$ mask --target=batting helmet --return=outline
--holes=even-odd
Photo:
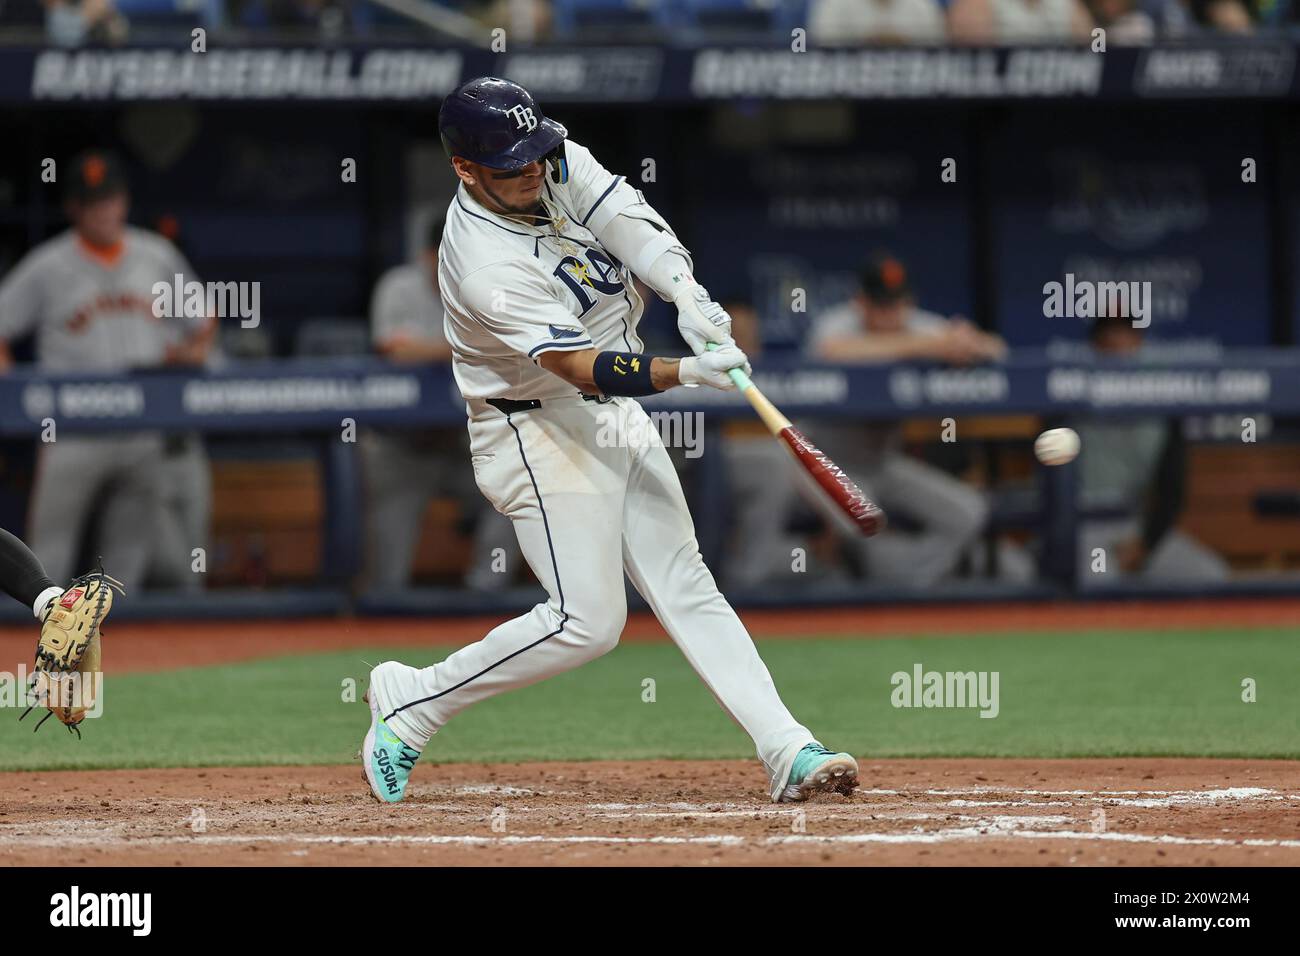
[[[556,182],[563,183],[569,178],[563,145],[568,131],[560,123],[544,117],[531,96],[521,85],[495,77],[479,77],[463,84],[444,99],[439,116],[439,132],[448,157],[458,156],[494,169],[515,170],[538,160],[546,161]]]

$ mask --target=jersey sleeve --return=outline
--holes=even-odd
[[[28,256],[17,264],[0,283],[0,341],[9,341],[20,338],[31,332],[39,322],[43,298],[40,276],[40,262],[33,256]]]
[[[570,142],[565,149],[570,163],[569,204],[582,223],[639,278],[646,283],[665,301],[672,301],[673,289],[668,285],[669,275],[683,268],[689,273],[694,269],[692,256],[663,217],[647,202],[642,192],[632,187],[624,177],[611,175],[584,146]],[[680,260],[672,259],[666,267],[660,259],[667,252],[676,253]]]
[[[586,328],[555,298],[544,275],[527,260],[510,260],[479,269],[460,283],[460,298],[469,315],[494,337],[513,350],[535,360],[546,351],[576,351],[594,347]]]
[[[624,176],[612,174],[601,165],[587,148],[571,140],[566,143],[566,158],[569,168],[569,181],[566,185],[569,191],[570,206],[580,223],[598,236],[612,219],[629,206],[643,201],[638,191],[629,184]]]

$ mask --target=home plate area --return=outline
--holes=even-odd
[[[753,761],[670,761],[421,765],[405,803],[385,808],[368,797],[357,766],[18,773],[0,774],[0,863],[184,864],[581,865],[635,864],[1018,865],[1300,865],[1300,767],[1288,761],[1110,758],[1086,760],[862,760],[861,789],[851,799],[831,794],[802,805],[773,805],[764,799],[764,775]]]

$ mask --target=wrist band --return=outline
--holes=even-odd
[[[593,380],[603,394],[613,396],[641,396],[654,394],[660,391],[653,386],[651,378],[651,364],[653,357],[647,354],[612,351],[602,351],[596,356],[593,366]]]

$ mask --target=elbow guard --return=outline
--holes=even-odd
[[[672,301],[671,287],[667,280],[665,264],[674,260],[663,258],[666,253],[673,253],[682,261],[673,265],[674,270],[683,268],[689,273],[693,268],[690,253],[659,214],[643,201],[624,208],[606,226],[601,238],[614,253],[624,260],[633,273],[645,281],[666,301]]]

